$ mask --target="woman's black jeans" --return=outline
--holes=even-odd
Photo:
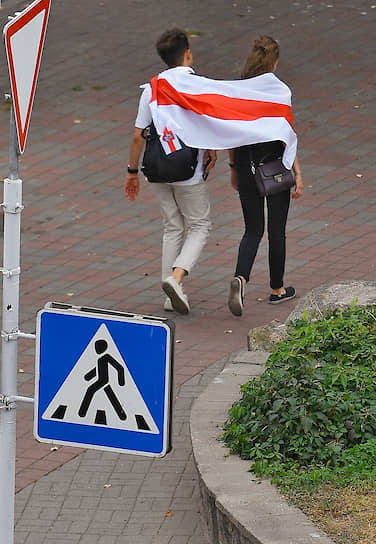
[[[237,169],[238,190],[242,207],[245,225],[245,231],[239,246],[238,258],[235,275],[243,276],[248,283],[251,270],[257,253],[258,247],[264,233],[265,223],[265,197],[267,204],[267,223],[269,246],[269,259],[270,287],[275,290],[283,286],[286,254],[286,240],[285,231],[290,201],[290,189],[272,196],[262,197],[258,194],[253,175],[249,167]]]

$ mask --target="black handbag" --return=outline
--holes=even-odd
[[[295,181],[293,171],[286,168],[283,164],[281,157],[270,162],[260,163],[256,168],[253,162],[251,162],[251,168],[254,175],[256,185],[260,196],[267,196],[279,193],[289,189],[295,185]]]
[[[141,169],[143,173],[149,182],[158,183],[165,183],[183,181],[189,179],[194,175],[198,160],[198,149],[187,146],[179,139],[181,148],[168,154],[165,153],[158,134],[153,123],[151,125],[142,130],[142,135],[146,142]]]

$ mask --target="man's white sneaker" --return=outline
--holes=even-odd
[[[172,302],[171,304],[171,299],[168,297],[166,297],[163,308],[164,308],[164,310],[168,312],[172,312],[173,311]]]
[[[174,310],[181,314],[185,314],[189,313],[190,309],[187,297],[186,297],[180,284],[171,276],[168,276],[162,283],[162,288],[171,301],[172,307]]]

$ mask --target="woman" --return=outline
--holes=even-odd
[[[231,174],[231,186],[238,191],[242,207],[245,225],[245,232],[239,246],[238,259],[234,278],[231,282],[228,303],[230,311],[237,316],[242,315],[244,300],[245,285],[249,281],[249,277],[264,230],[265,221],[264,210],[264,198],[258,193],[250,165],[252,160],[256,166],[262,162],[268,162],[282,156],[284,149],[284,144],[280,140],[240,147],[229,151]],[[290,189],[266,198],[267,206],[267,223],[269,246],[269,265],[271,293],[269,297],[269,303],[276,304],[291,299],[295,297],[295,288],[283,286],[286,250],[285,230],[290,201]],[[253,47],[246,61],[241,77],[244,79],[275,71],[278,63],[279,55],[279,45],[275,40],[267,36],[259,36],[254,42]],[[298,159],[294,159],[293,169],[295,176],[295,186],[291,196],[295,199],[300,197],[303,193],[303,182]]]

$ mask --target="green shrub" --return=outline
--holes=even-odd
[[[376,453],[376,443],[373,439],[376,435],[376,307],[355,307],[356,300],[348,310],[338,309],[310,322],[307,315],[289,326],[287,340],[279,344],[269,357],[264,374],[259,379],[248,382],[241,387],[242,398],[231,407],[225,427],[224,440],[232,452],[236,452],[244,459],[253,460],[252,470],[257,474],[273,476],[276,480],[282,475],[293,478],[300,474],[302,479],[322,480],[326,471],[325,479],[335,470],[349,464],[349,458],[355,458],[356,447],[368,452],[368,457],[375,467]],[[363,464],[361,470],[367,472]]]

